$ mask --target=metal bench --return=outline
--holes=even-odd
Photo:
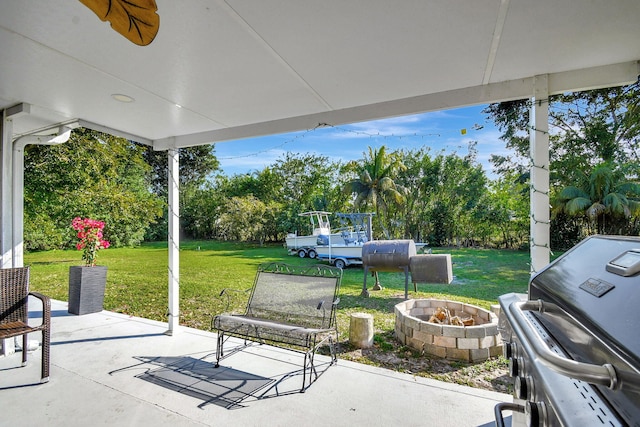
[[[302,393],[318,376],[314,363],[316,350],[326,343],[329,347],[332,366],[337,360],[335,346],[338,338],[336,311],[339,300],[338,294],[342,276],[342,269],[325,265],[301,266],[294,266],[278,263],[267,263],[259,266],[249,300],[244,314],[223,314],[215,316],[212,320],[212,329],[217,331],[216,368],[224,356],[224,343],[231,337],[243,338],[245,346],[254,343],[266,343],[304,353]],[[307,386],[307,375],[309,379]]]

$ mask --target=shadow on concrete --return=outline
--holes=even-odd
[[[285,381],[302,375],[302,370],[296,370],[275,375],[270,378],[223,366],[215,368],[215,361],[206,361],[206,357],[198,359],[191,356],[180,356],[172,357],[134,356],[140,363],[109,372],[110,376],[125,371],[140,369],[145,370],[134,377],[186,395],[201,400],[200,408],[212,404],[228,409],[236,409],[243,408],[242,402],[248,398],[259,400],[301,392],[299,388],[288,384],[281,388]]]

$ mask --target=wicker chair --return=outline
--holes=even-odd
[[[28,337],[29,332],[42,331],[42,355],[41,382],[47,382],[49,378],[49,369],[51,310],[49,297],[35,292],[29,292],[29,267],[0,269],[0,339],[12,338],[23,335],[22,354],[22,366],[26,366]],[[30,295],[42,300],[42,324],[35,326],[29,326],[28,321],[28,300]]]

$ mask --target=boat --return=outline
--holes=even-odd
[[[309,235],[297,235],[297,233],[291,233],[286,236],[286,245],[289,255],[297,255],[302,258],[306,257],[315,258],[317,253],[315,248],[318,244],[318,239],[322,236],[326,237],[327,245],[329,241],[336,244],[343,241],[342,233],[332,233],[329,218],[330,212],[320,211],[310,211],[308,212],[300,213],[299,216],[308,217],[311,224],[312,233]]]
[[[325,261],[340,268],[344,268],[350,265],[358,265],[362,264],[362,247],[371,237],[371,232],[372,228],[371,223],[373,213],[336,213],[335,215],[339,220],[343,226],[340,233],[341,241],[336,242],[334,239],[326,239],[322,236],[319,237],[318,244],[315,248],[316,255],[318,259]]]

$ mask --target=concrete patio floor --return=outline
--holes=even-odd
[[[51,375],[49,383],[40,384],[40,349],[30,353],[28,367],[20,368],[20,353],[0,358],[0,425],[15,426],[45,425],[50,426],[321,426],[493,426],[493,409],[496,403],[513,400],[508,395],[441,382],[343,360],[328,368],[328,357],[316,356],[320,377],[304,393],[300,393],[302,355],[266,345],[249,347],[222,361],[220,368],[214,370],[216,339],[215,333],[185,328],[173,336],[164,335],[167,324],[105,311],[81,316],[68,315],[66,302],[52,301]],[[31,335],[30,339],[40,339],[40,333]]]

